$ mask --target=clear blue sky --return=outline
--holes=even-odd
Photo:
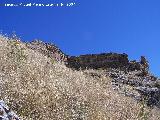
[[[71,2],[75,2],[77,6],[71,7],[55,7],[51,8],[45,7],[46,8],[41,7],[37,8],[38,7],[18,7],[12,8],[4,7],[0,7],[0,30],[4,33],[10,34],[12,31],[16,31],[16,34],[26,41],[30,41],[36,38],[40,39],[46,42],[54,43],[62,49],[66,53],[70,55],[77,55],[91,53],[111,52],[126,53],[128,54],[130,59],[134,59],[139,60],[140,56],[142,55],[146,56],[150,63],[150,69],[155,75],[160,76],[160,48],[159,50],[160,42],[160,0],[61,0],[38,0],[36,1],[48,3]],[[8,3],[12,3],[17,1],[15,0],[8,0]],[[27,0],[27,2],[35,2],[35,0]],[[1,0],[0,3],[5,3],[6,0]],[[17,0],[23,2],[23,0]]]

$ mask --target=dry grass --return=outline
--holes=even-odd
[[[68,68],[62,63],[53,62],[53,59],[47,57],[41,54],[30,49],[26,48],[25,44],[15,40],[9,40],[6,37],[0,36],[0,90],[0,99],[3,99],[22,119],[29,120],[94,120],[130,120],[151,119],[154,115],[154,120],[155,120],[159,117],[155,117],[156,111],[149,113],[149,109],[143,106],[130,98],[124,96],[117,93],[112,89],[111,85],[111,81],[109,77],[104,77],[102,73],[100,78],[92,77],[86,74],[82,71],[74,71]],[[147,118],[144,118],[144,114],[147,114]],[[95,70],[88,70],[87,72],[93,71]]]

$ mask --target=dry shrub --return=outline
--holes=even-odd
[[[74,71],[68,68],[62,63],[55,62],[53,63],[53,59],[47,57],[41,54],[30,49],[26,48],[25,44],[15,40],[8,40],[8,38],[1,36],[0,39],[0,87],[1,91],[0,98],[4,100],[22,119],[30,120],[128,120],[135,120],[139,119],[138,115],[141,110],[141,105],[132,99],[119,94],[114,91],[111,86],[111,81],[109,77],[104,77],[103,73],[98,72],[101,74],[101,78],[93,77],[87,75],[82,71]],[[88,70],[88,73],[95,71],[93,70]],[[147,108],[144,112],[148,112]]]

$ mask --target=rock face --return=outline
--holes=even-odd
[[[3,102],[5,101],[0,100],[0,120],[20,120],[16,114],[8,108],[8,106]]]
[[[36,41],[33,41],[29,43],[26,44],[27,47],[31,49],[35,50],[51,58],[52,58],[57,61],[66,61],[67,57],[67,55],[66,55],[56,46],[52,44],[47,43],[43,43],[43,42],[39,40],[34,40]]]

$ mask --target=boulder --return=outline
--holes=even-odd
[[[5,104],[3,100],[0,100],[0,120],[20,120],[16,114],[12,111],[11,111],[7,105]]]

